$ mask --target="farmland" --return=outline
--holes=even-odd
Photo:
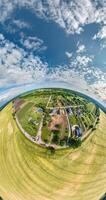
[[[0,196],[5,200],[57,200],[55,199],[62,200],[87,200],[91,199],[94,200],[98,200],[106,191],[106,150],[105,152],[106,146],[106,122],[106,115],[100,110],[100,120],[96,128],[90,136],[86,140],[81,146],[76,149],[68,148],[60,150],[56,150],[55,154],[50,154],[47,148],[43,148],[31,142],[20,132],[12,115],[12,103],[9,103],[0,113]]]

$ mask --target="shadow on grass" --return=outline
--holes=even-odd
[[[0,195],[0,200],[5,200],[1,197]]]
[[[70,138],[67,144],[66,149],[70,148],[71,150],[71,148],[74,149],[75,149],[81,146],[82,143],[80,139],[78,139]],[[56,151],[59,151],[54,148],[55,147],[50,146],[45,149],[47,149],[46,152],[47,156],[51,156],[55,155]],[[58,150],[63,150],[66,148],[61,148]]]
[[[106,193],[99,199],[100,200],[106,200]]]
[[[73,138],[69,139],[68,144],[69,147],[74,148],[74,149],[79,147],[79,145],[80,147],[82,143],[80,139],[76,139]]]

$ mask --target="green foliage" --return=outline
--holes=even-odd
[[[59,131],[53,131],[53,135],[52,142],[56,144],[60,143],[59,142]]]
[[[51,146],[48,146],[47,149],[47,154],[50,155],[54,155],[55,151],[55,148]]]
[[[71,146],[72,148],[76,148],[80,146],[81,146],[81,141],[78,137],[78,139],[73,138],[69,138],[69,142],[68,140],[69,146]]]

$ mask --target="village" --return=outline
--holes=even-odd
[[[15,99],[13,103],[13,112],[15,116],[16,121],[24,134],[34,142],[40,145],[45,146],[51,146],[55,148],[71,146],[73,145],[73,142],[81,140],[96,127],[96,124],[99,117],[99,112],[96,106],[92,103],[90,103],[86,100],[74,94],[68,93],[64,91],[55,90],[50,90],[44,89],[46,90],[35,92],[32,96],[28,95]]]

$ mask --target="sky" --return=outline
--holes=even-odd
[[[0,0],[0,102],[21,92],[35,87],[41,83],[49,84],[50,83],[53,85],[59,83],[67,84],[70,88],[74,88],[80,91],[93,95],[98,99],[106,103],[106,0],[29,0]]]

